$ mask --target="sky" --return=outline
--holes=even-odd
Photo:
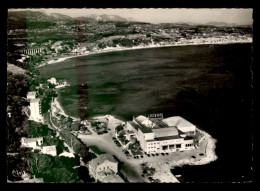
[[[138,21],[147,22],[156,24],[160,23],[164,23],[189,22],[195,23],[204,24],[208,22],[219,22],[234,23],[242,25],[251,25],[253,22],[252,15],[253,17],[253,9],[207,9],[209,8],[197,9],[177,8],[171,9],[65,9],[28,9],[37,11],[41,10],[47,13],[59,13],[73,17],[88,16],[86,15],[95,14],[102,15],[100,14],[117,15],[127,18],[130,17]]]

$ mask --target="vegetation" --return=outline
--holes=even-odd
[[[80,155],[81,156],[83,161],[86,162],[91,160],[91,156],[89,152],[89,147],[88,147],[73,135],[69,130],[65,129],[63,130],[61,130],[60,133],[61,136],[68,145],[73,149],[75,153]]]
[[[26,137],[34,138],[38,137],[49,136],[55,136],[56,132],[51,129],[48,128],[48,125],[43,124],[35,122],[36,121],[31,121],[25,120],[23,124],[23,128],[27,130],[26,135]]]
[[[142,153],[142,151],[139,141],[137,141],[134,143],[129,144],[128,150],[129,149],[133,155],[141,155]]]
[[[101,122],[96,120],[92,120],[91,122],[91,126],[95,132],[100,135],[101,134],[108,133],[107,127],[107,123]]]
[[[51,182],[62,183],[68,182],[71,183],[76,182],[78,181],[78,177],[77,172],[73,167],[79,164],[79,158],[77,157],[73,158],[63,157],[54,156],[43,154],[36,153],[32,153],[32,161],[31,159],[33,173],[36,177],[43,178],[45,183]]]
[[[124,129],[122,125],[118,125],[115,129],[116,132],[118,133]]]
[[[141,165],[142,173],[143,175],[148,177],[153,176],[155,172],[155,168],[151,167],[148,167],[147,161],[146,163],[142,163]]]
[[[53,99],[53,98],[57,97],[57,94],[55,90],[51,88],[47,89],[45,89],[43,94],[41,96],[41,110],[42,114],[46,113],[50,108],[50,103]]]
[[[126,139],[124,131],[121,131],[118,136],[118,138],[121,142],[121,143],[125,145],[130,141]]]

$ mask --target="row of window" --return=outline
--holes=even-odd
[[[191,147],[193,145],[191,144],[186,144],[185,146],[187,147]]]
[[[156,148],[158,147],[148,147],[148,149]]]

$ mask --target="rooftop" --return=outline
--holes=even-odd
[[[33,92],[28,92],[27,95],[27,99],[34,99],[36,96],[36,91],[31,91]]]
[[[36,91],[31,91],[33,92],[28,92],[27,96],[31,96],[36,95]]]
[[[71,153],[64,151],[66,152],[61,153],[59,156],[69,157],[70,158],[74,158],[75,157],[73,153]]]
[[[47,151],[45,152],[56,151],[56,146],[54,145],[50,146],[43,146],[43,150]]]
[[[127,122],[137,130],[139,129],[139,125],[138,125],[132,121],[129,121]]]
[[[168,128],[152,129],[152,130],[154,133],[155,137],[159,138],[160,137],[174,136],[179,135],[179,133],[176,127],[168,127]]]
[[[111,162],[118,163],[118,162],[112,155],[108,154],[103,154],[98,156],[96,156],[98,157],[90,161],[90,165],[91,164],[96,167],[103,163],[107,160]]]
[[[137,128],[139,129],[144,133],[152,133],[152,132],[151,128],[149,128],[142,124],[141,122],[142,120],[143,122],[148,118],[145,117],[146,119],[142,118],[145,116],[138,116],[140,117],[134,118],[134,120],[137,124],[138,122]],[[139,119],[141,119],[141,121],[138,120]]]
[[[28,143],[35,142],[41,140],[43,140],[43,137],[39,137],[35,138],[24,138],[24,143]]]
[[[108,182],[111,183],[117,183],[124,182],[124,181],[119,175],[115,174],[113,174],[106,176],[103,180],[103,182],[108,183]]]
[[[29,101],[33,103],[36,102],[40,102],[40,98],[34,98],[36,99],[32,99]]]
[[[161,120],[169,126],[175,126],[179,128],[183,127],[187,127],[194,126],[194,125],[185,119],[179,116],[173,116],[175,117],[171,117]]]
[[[148,118],[142,115],[141,115],[137,117],[136,116],[136,120],[137,120],[141,123],[146,120],[148,119]]]

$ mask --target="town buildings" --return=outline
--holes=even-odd
[[[162,117],[156,118],[146,117],[141,115],[137,117],[133,117],[133,121],[127,121],[126,125],[127,131],[127,137],[130,138],[135,135],[140,144],[141,148],[148,154],[165,153],[195,149],[196,145],[194,139],[196,132],[196,127],[192,124],[183,118],[178,116],[168,118],[164,119]]]
[[[27,138],[23,137],[22,139],[21,137],[21,146],[24,147],[32,148],[33,150],[35,149],[40,150],[42,154],[46,154],[54,156],[58,155],[57,154],[56,146],[55,145],[49,146],[43,146],[43,137],[31,138]]]

